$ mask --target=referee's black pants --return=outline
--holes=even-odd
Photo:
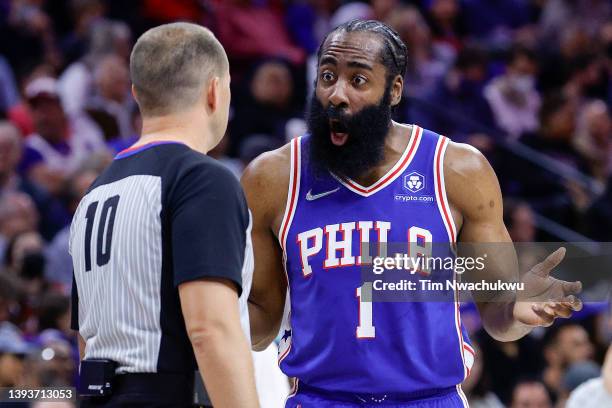
[[[101,407],[108,408],[191,408],[199,405],[194,405],[194,380],[193,375],[149,373],[145,374],[125,374],[114,376],[112,395],[105,397],[82,397],[80,408],[97,408]]]

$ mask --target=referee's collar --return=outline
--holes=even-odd
[[[114,160],[122,159],[131,156],[140,152],[156,146],[172,144],[184,145],[186,144],[176,141],[157,141],[135,146],[125,149],[121,151],[115,156]]]

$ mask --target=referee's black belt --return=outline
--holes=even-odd
[[[117,374],[113,379],[113,395],[137,394],[153,396],[170,397],[174,400],[179,400],[192,401],[194,393],[194,372],[189,373],[135,373]]]

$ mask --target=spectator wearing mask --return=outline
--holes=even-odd
[[[509,57],[505,73],[491,81],[484,89],[484,95],[490,106],[497,126],[507,134],[510,140],[517,140],[524,132],[535,132],[539,126],[538,116],[541,100],[535,82],[537,71],[537,60],[535,55],[531,50],[521,47],[515,47]]]
[[[54,195],[58,195],[68,175],[78,168],[92,153],[106,150],[101,132],[93,122],[84,116],[68,116],[63,109],[58,93],[55,79],[48,77],[35,79],[26,88],[25,93],[30,105],[35,127],[35,133],[28,136],[21,166],[21,171],[39,185]]]

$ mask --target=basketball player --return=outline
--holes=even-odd
[[[468,405],[459,385],[468,374],[474,354],[461,323],[454,292],[443,302],[369,302],[362,298],[361,265],[371,262],[374,248],[384,249],[384,243],[413,241],[445,244],[435,249],[435,257],[454,256],[452,248],[456,242],[511,242],[502,220],[502,198],[496,176],[485,158],[473,147],[456,143],[421,127],[391,121],[391,108],[400,102],[407,59],[405,45],[394,31],[380,22],[355,20],[342,25],[327,35],[319,50],[316,85],[308,116],[309,133],[255,160],[246,171],[242,181],[254,219],[252,232],[256,262],[249,306],[253,347],[260,350],[276,337],[282,320],[279,364],[286,375],[298,378],[286,407],[382,406],[407,407],[462,407]],[[560,299],[556,302],[518,302],[502,294],[478,305],[485,328],[496,340],[507,341],[521,338],[534,327],[550,325],[556,317],[567,317],[582,305],[570,294],[579,292],[581,284],[558,281],[547,275],[564,257],[564,250],[558,250],[526,275],[533,287],[547,287],[544,298]],[[517,267],[515,251],[500,250],[499,258],[487,266],[487,275],[509,281]],[[453,270],[430,271],[444,276],[453,280]],[[431,201],[417,199],[427,193],[434,197]]]

